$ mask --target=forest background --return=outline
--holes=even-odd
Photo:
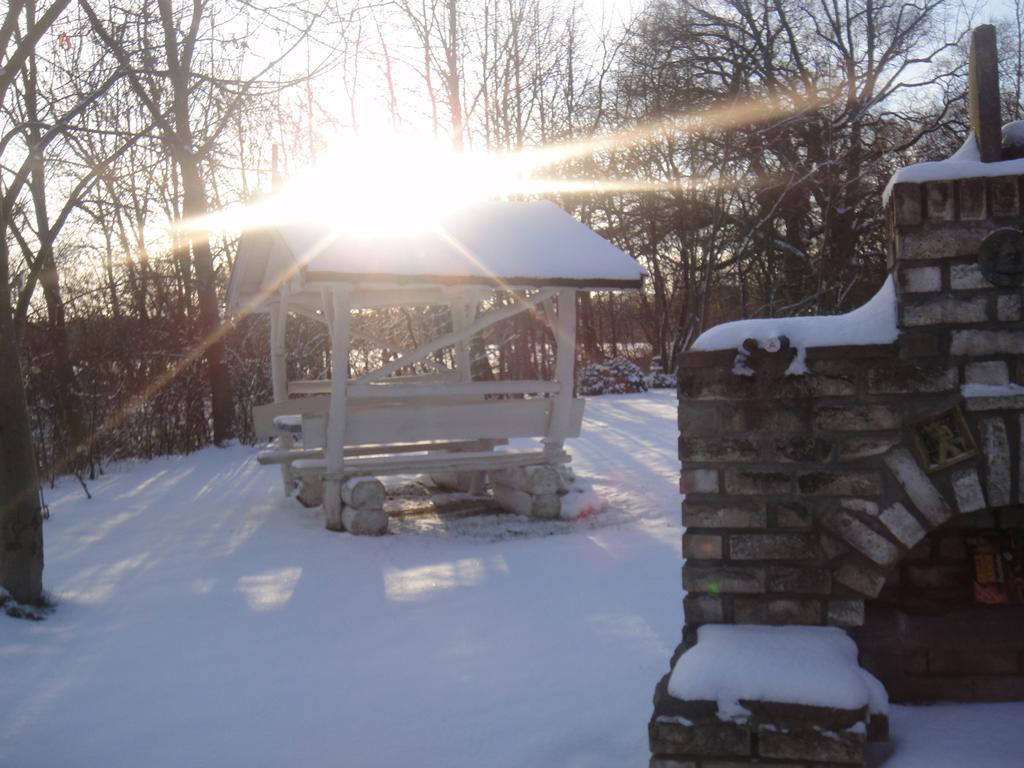
[[[249,409],[271,399],[267,318],[223,316],[223,299],[240,231],[206,214],[252,204],[328,158],[339,142],[388,133],[438,142],[456,153],[484,152],[529,157],[538,190],[641,262],[650,274],[644,291],[631,295],[580,294],[578,359],[585,362],[621,356],[668,369],[703,329],[728,319],[849,311],[873,294],[885,272],[882,190],[894,170],[905,163],[948,156],[966,138],[966,48],[970,27],[993,20],[999,31],[1005,120],[1021,118],[1024,77],[1024,0],[992,8],[944,0],[659,0],[629,5],[586,0],[437,0],[266,2],[259,0],[11,1],[0,23],[0,277],[8,288],[0,302],[0,394],[13,412],[12,375],[20,368],[39,478],[74,472],[85,486],[111,460],[188,451],[234,438],[253,440]],[[532,377],[551,373],[553,342],[543,324],[527,313],[474,341],[477,377]],[[451,321],[437,310],[412,308],[358,317],[386,347],[352,350],[353,375],[381,363]],[[326,378],[329,345],[322,324],[300,319],[289,326],[290,378]]]

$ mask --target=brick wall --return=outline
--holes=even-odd
[[[951,700],[1003,701],[1024,699],[1024,603],[993,606],[977,604],[972,588],[974,573],[971,543],[981,537],[993,537],[1009,529],[1024,534],[1022,509],[989,510],[960,516],[927,536],[907,554],[890,574],[877,599],[867,602],[865,624],[853,632],[861,652],[861,665],[884,681],[892,702]]]
[[[1013,642],[987,640],[971,647],[994,650],[991,665],[925,643],[936,633],[935,617],[924,614],[908,625],[903,606],[893,605],[906,597],[908,573],[938,589],[944,579],[967,578],[964,560],[952,563],[954,544],[943,544],[951,530],[980,515],[1019,521],[1023,469],[1024,395],[1007,386],[1024,381],[1024,329],[1020,289],[1012,271],[1024,262],[978,259],[982,242],[999,228],[1021,225],[1022,176],[895,185],[889,202],[890,266],[896,289],[900,337],[893,345],[809,348],[805,375],[786,375],[797,352],[785,343],[774,353],[747,339],[741,353],[751,376],[734,373],[737,350],[686,353],[679,366],[679,451],[682,462],[685,627],[676,658],[696,641],[696,627],[708,623],[835,625],[849,629],[860,640],[865,663],[901,693],[951,695],[954,676],[968,682],[966,698],[983,698],[987,688],[976,680],[1002,680],[1003,698],[1023,694],[1021,649]],[[664,749],[673,703],[661,687],[652,722],[652,750]],[[1021,635],[1021,612],[1010,608],[1002,619],[986,618],[989,632]],[[708,755],[684,749],[661,755],[662,765],[696,765]],[[976,606],[961,602],[946,607],[963,615],[959,640],[966,641]],[[770,761],[753,736],[748,756]],[[946,678],[930,689],[919,680]]]

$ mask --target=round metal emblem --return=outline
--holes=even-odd
[[[978,265],[982,273],[989,282],[998,287],[1009,288],[1017,287],[1024,283],[1024,232],[1009,226],[995,230],[981,242]]]

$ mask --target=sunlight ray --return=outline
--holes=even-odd
[[[643,122],[629,128],[596,136],[585,140],[523,150],[515,154],[515,162],[519,167],[531,170],[564,163],[578,158],[646,144],[667,136],[679,136],[708,133],[733,127],[761,123],[820,108],[831,102],[835,96],[827,93],[784,102],[758,96],[698,111],[688,111],[672,114],[659,119]]]
[[[442,214],[478,200],[506,197],[591,193],[600,194],[694,191],[768,185],[775,181],[773,176],[725,180],[716,177],[671,179],[553,177],[538,172],[582,158],[646,145],[667,137],[679,137],[780,119],[820,107],[833,100],[827,93],[783,101],[764,97],[736,100],[721,106],[677,113],[583,140],[510,152],[458,153],[440,143],[415,140],[398,135],[352,138],[340,143],[314,167],[299,173],[277,195],[179,222],[176,227],[183,236],[216,230],[236,231],[311,221],[328,222],[339,232],[366,237],[399,237],[437,230]]]

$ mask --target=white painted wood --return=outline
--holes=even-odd
[[[346,285],[351,289],[350,304],[352,310],[400,306],[416,306],[442,304],[447,302],[444,285],[436,284],[427,284],[412,286],[402,286],[395,283],[348,283],[337,280],[308,279],[303,282],[304,295],[319,294],[325,290],[329,290],[336,285]]]
[[[473,378],[471,350],[472,335],[459,340],[454,346],[455,367],[458,378],[463,386],[450,387],[448,394],[468,394],[480,396],[486,391],[487,385],[495,382],[481,382],[482,387],[472,386]],[[483,493],[486,488],[486,473],[482,471],[464,471],[452,472],[448,471],[431,475],[435,485],[475,495]],[[451,299],[450,309],[452,321],[452,329],[457,332],[464,329],[475,320],[477,303],[476,298],[476,291],[452,287],[450,291]],[[503,394],[496,390],[493,394]]]
[[[323,505],[327,527],[332,530],[341,530],[341,484],[344,466],[344,448],[346,441],[348,361],[349,347],[350,314],[349,289],[344,286],[338,286],[331,291],[332,299],[331,327],[332,355],[331,366],[332,378],[336,383],[329,397],[330,408],[328,418],[325,452],[326,470],[324,476],[324,496]]]
[[[545,437],[548,431],[549,416],[555,400],[551,398],[496,400],[481,401],[476,398],[427,398],[394,403],[375,403],[371,401],[348,401],[344,435],[347,445],[406,443],[424,441],[480,439],[501,439],[517,437]],[[255,432],[261,436],[274,436],[273,417],[286,414],[323,415],[331,410],[331,397],[321,395],[253,408]],[[566,437],[577,437],[580,432],[585,400],[573,398]]]
[[[519,296],[516,304],[489,312],[474,321],[458,332],[453,332],[421,345],[416,349],[383,366],[356,379],[355,383],[365,383],[385,378],[407,366],[419,361],[431,354],[452,345],[461,340],[470,338],[482,330],[500,321],[517,315],[558,293],[551,289],[544,289],[528,297]]]
[[[283,286],[278,292],[277,300],[270,308],[270,336],[272,391],[275,403],[288,400],[285,332],[287,327],[288,305],[288,292]],[[285,497],[291,493],[295,480],[288,465],[282,465],[281,471],[283,490]],[[294,446],[294,435],[290,432],[279,430],[277,440],[278,449],[288,451]]]
[[[438,441],[403,444],[352,446],[345,447],[345,457],[376,456],[409,453],[422,453],[442,451],[482,451],[496,445],[506,445],[508,440],[490,440],[486,441]],[[309,459],[323,460],[324,453],[322,448],[309,449],[297,448],[287,451],[272,449],[261,450],[257,455],[257,462],[262,465],[271,465],[294,462]]]
[[[322,380],[295,380],[288,382],[288,391],[289,395],[329,394],[331,391],[331,379],[324,379]]]
[[[388,475],[438,471],[493,470],[536,464],[541,462],[558,464],[571,462],[571,457],[564,452],[548,456],[542,449],[532,451],[476,452],[356,458],[346,462],[344,472],[350,476],[362,474],[375,475]],[[296,463],[295,472],[301,475],[316,475],[324,471],[326,463],[315,459],[307,459]]]
[[[345,505],[359,509],[382,509],[385,499],[385,489],[382,483],[374,477],[357,476],[348,479],[341,485],[341,497]]]
[[[353,289],[341,284],[322,290],[323,310],[317,317],[326,322],[332,342],[331,380],[283,382],[288,291],[280,291],[271,314],[271,342],[275,403],[253,409],[256,434],[279,437],[278,451],[261,452],[259,462],[281,464],[288,491],[293,463],[321,463],[324,482],[323,504],[329,528],[341,526],[341,480],[353,474],[374,471],[422,471],[471,472],[568,460],[562,448],[565,439],[580,433],[584,401],[572,398],[575,343],[575,290],[541,290],[517,302],[475,318],[478,297],[462,289],[438,289],[437,295],[447,298],[452,309],[453,332],[408,352],[375,371],[353,380],[347,380]],[[554,381],[472,382],[469,342],[477,332],[540,304],[558,342]],[[455,348],[456,370],[417,376],[392,376],[398,371],[450,345]],[[528,455],[491,452],[489,441],[505,442],[515,437],[544,437],[544,451]],[[302,416],[304,446],[295,450],[291,435],[273,428],[274,415],[293,414]],[[388,290],[388,300],[426,296],[425,290]],[[489,400],[492,395],[549,395],[542,397]],[[312,396],[288,400],[295,393]],[[552,307],[557,296],[557,315]]]
[[[355,397],[359,393],[370,391],[377,393],[387,387],[389,393],[394,391],[390,388],[402,386],[414,386],[434,384],[443,384],[447,385],[457,380],[458,373],[446,370],[444,372],[397,377],[393,377],[373,384],[371,390],[367,389],[372,385],[353,385],[351,379],[349,383],[349,398]],[[321,380],[297,380],[289,382],[288,391],[290,395],[330,394],[331,390],[331,379]],[[544,393],[550,391],[541,387],[524,389],[520,388],[499,393],[504,394]],[[548,382],[537,382],[547,386],[554,386]],[[440,391],[448,391],[445,387]],[[484,394],[496,394],[490,392]],[[393,393],[389,396],[395,397]]]
[[[444,287],[439,285],[425,285],[414,287],[402,288],[393,286],[389,287],[359,286],[353,290],[352,305],[353,309],[363,309],[404,306],[443,304],[447,303],[447,297]]]
[[[324,319],[327,329],[329,338],[333,340],[334,330],[334,324],[333,320],[334,316],[332,292],[327,288],[325,288],[321,291],[322,299],[322,310],[324,315]]]
[[[254,431],[257,437],[263,438],[276,437],[279,433],[273,423],[273,417],[282,415],[327,414],[330,407],[330,399],[328,395],[316,396],[290,400],[279,403],[272,403],[254,407],[252,411]]]
[[[505,400],[453,405],[435,404],[428,408],[411,403],[373,408],[350,410],[346,422],[346,439],[349,444],[384,443],[434,440],[493,439],[543,436],[546,431],[553,400],[539,398],[527,400]],[[566,436],[578,436],[582,422],[583,400],[576,400],[573,405]]]
[[[262,465],[271,465],[293,463],[296,461],[307,459],[323,459],[323,449],[298,449],[286,450],[267,449],[257,453],[257,462]]]
[[[286,351],[286,331],[288,316],[290,309],[290,292],[287,285],[283,285],[279,291],[280,321],[277,331],[277,336],[274,342],[276,348],[280,350],[283,355]]]
[[[268,296],[276,294],[281,285],[289,279],[295,270],[294,261],[285,245],[279,236],[275,235],[267,240],[268,248],[264,271],[259,279],[259,292]]]
[[[545,449],[553,452],[561,450],[565,439],[570,436],[572,415],[574,381],[576,318],[576,290],[561,290],[558,294],[558,309],[555,329],[556,345],[555,379],[561,386],[561,390],[554,398],[545,443]]]
[[[427,283],[411,286],[404,286],[393,283],[343,283],[339,281],[308,280],[303,283],[303,298],[318,294],[324,289],[333,285],[346,284],[352,286],[351,305],[352,310],[405,306],[445,305],[449,303],[451,290],[461,290],[474,303],[483,300],[499,287],[468,285],[454,287],[439,283]],[[535,286],[500,286],[504,289],[510,288],[518,290],[535,290]],[[311,306],[310,301],[304,300],[305,306]]]
[[[291,312],[308,318],[326,324],[326,319],[322,311],[318,311],[303,305],[297,304],[295,300],[296,297],[293,293],[290,297],[289,307]]]
[[[454,345],[455,359],[455,367],[460,381],[464,383],[472,381],[472,376],[470,352],[470,345],[471,337],[466,337],[458,340]],[[470,323],[467,310],[466,296],[463,291],[453,290],[451,296],[450,311],[453,331],[457,333],[463,331]]]
[[[279,299],[270,306],[270,346],[272,389],[274,401],[279,402],[288,398],[286,362],[286,351],[283,344],[284,333],[281,327],[285,325],[286,311],[286,305]]]
[[[373,384],[349,385],[349,399],[355,400],[434,398],[465,396],[547,394],[557,394],[561,387],[560,383],[535,380],[505,380],[507,381],[473,382],[462,384]]]
[[[327,415],[312,414],[302,416],[301,434],[304,448],[308,449],[323,448],[326,440],[327,419]]]

